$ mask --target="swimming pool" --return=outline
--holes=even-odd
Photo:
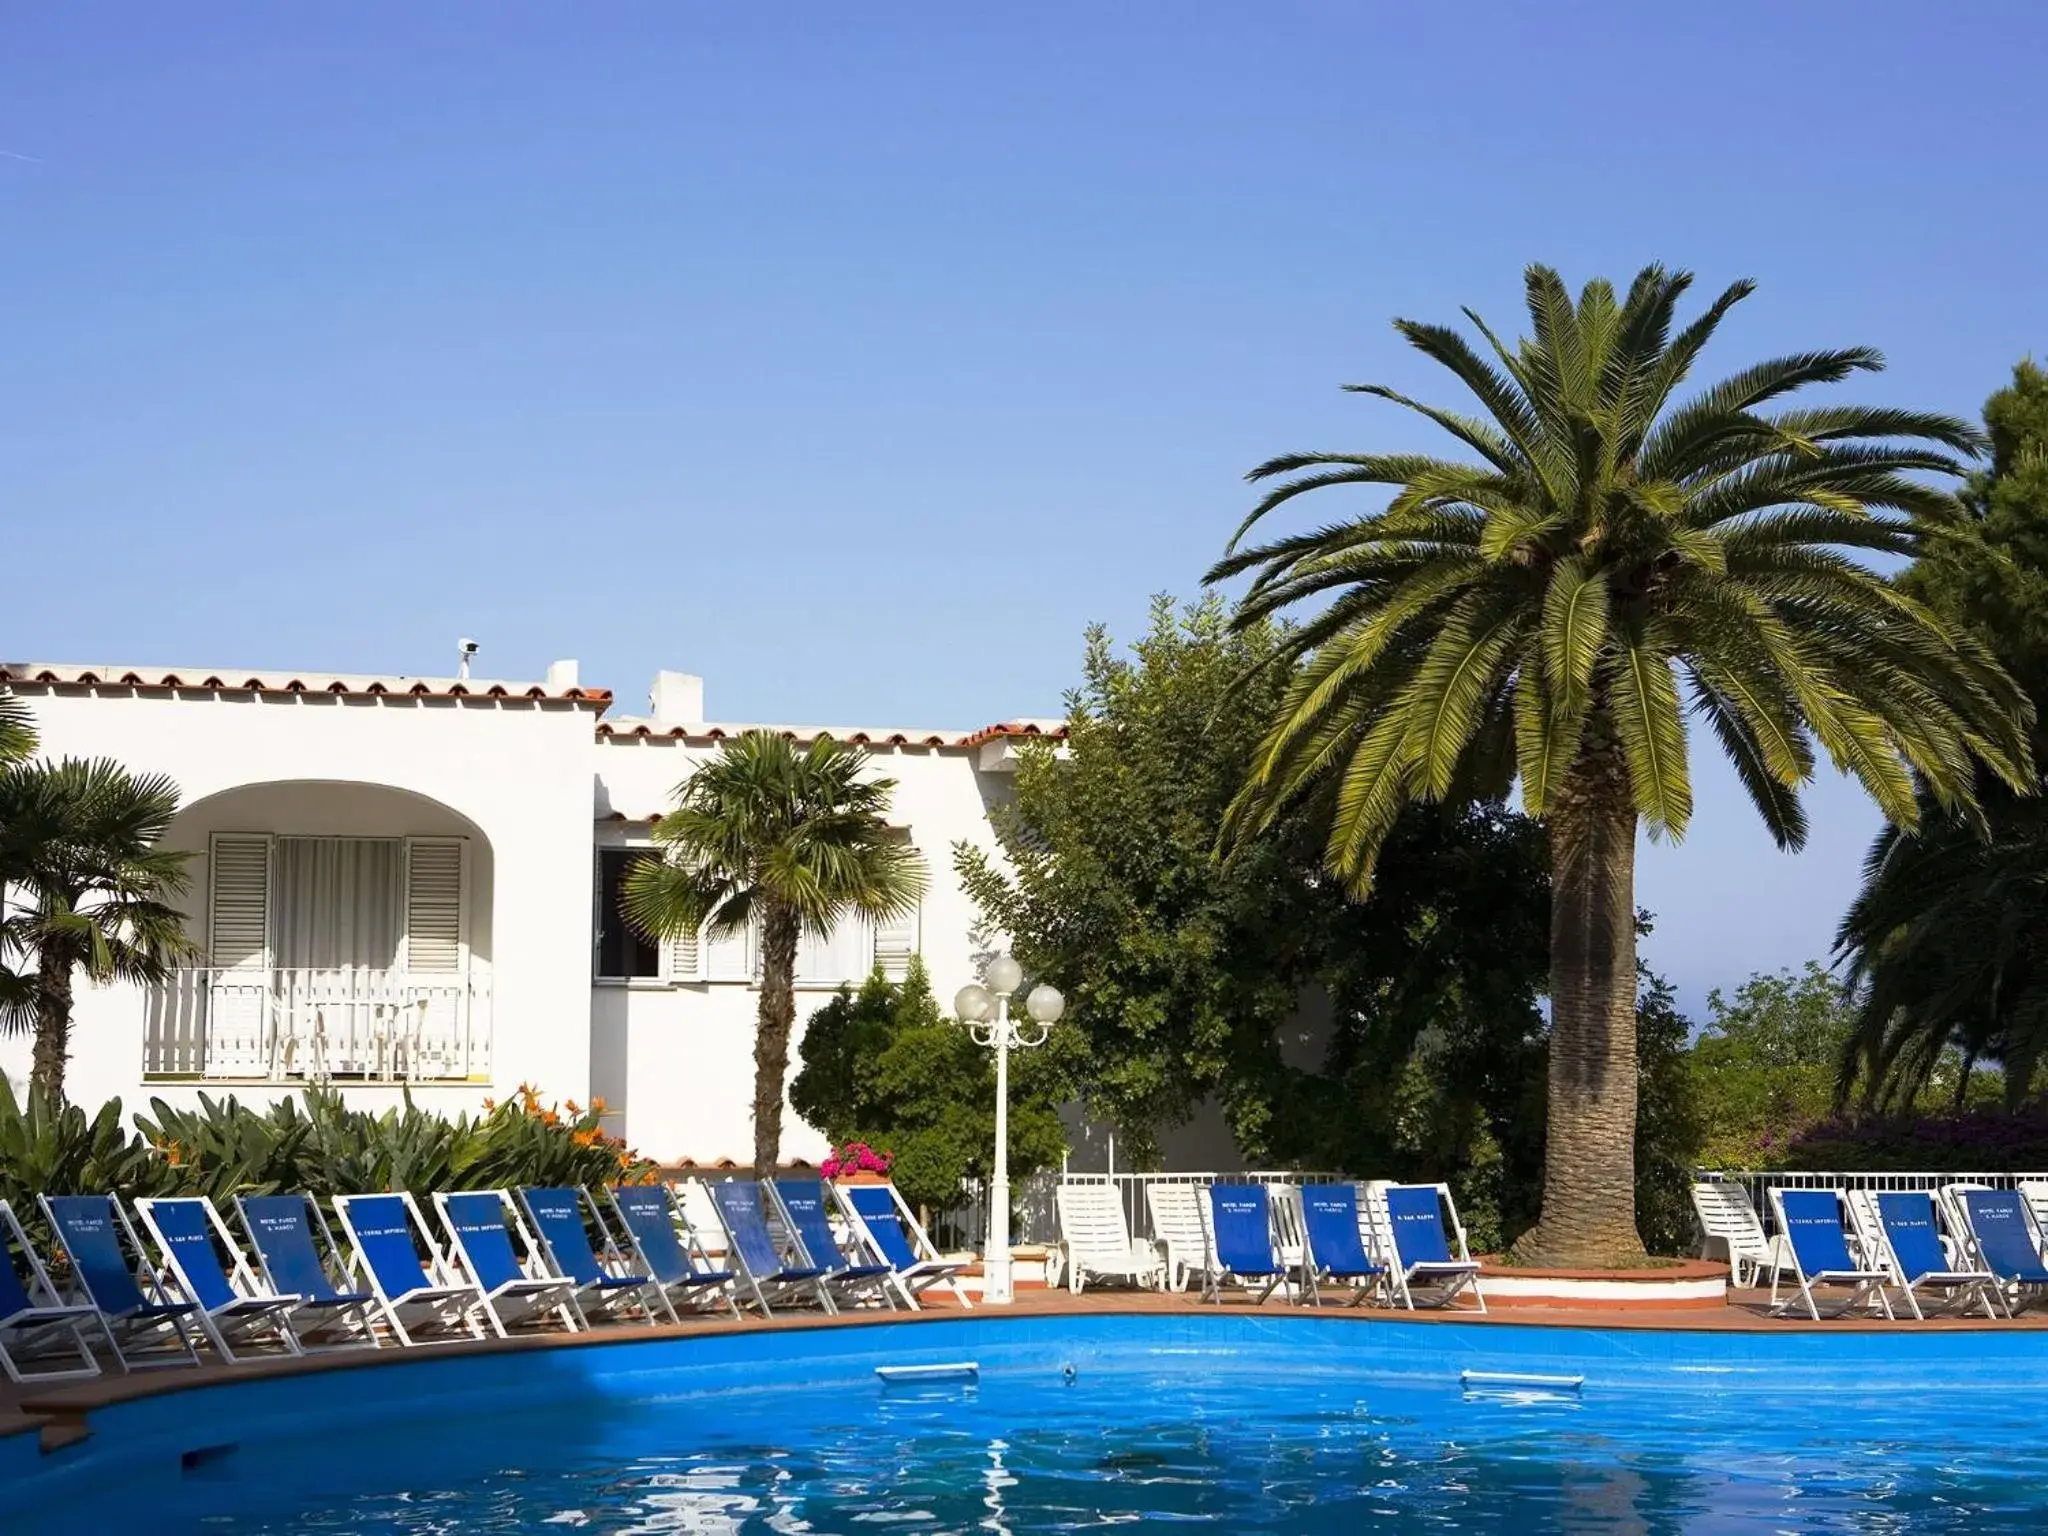
[[[718,1335],[406,1361],[173,1393],[95,1412],[90,1440],[32,1464],[0,1441],[10,1535],[139,1527],[155,1533],[364,1532],[1065,1531],[1117,1525],[1308,1533],[1422,1527],[1461,1532],[2042,1531],[2048,1522],[2048,1331],[1714,1333],[1242,1315],[976,1317],[971,1319]],[[978,1377],[884,1384],[875,1367],[972,1361]]]

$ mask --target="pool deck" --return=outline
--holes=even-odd
[[[936,1320],[961,1315],[948,1298],[919,1312],[861,1311],[832,1316],[788,1312],[771,1319],[708,1316],[676,1325],[614,1324],[574,1334],[550,1332],[402,1349],[394,1347],[229,1363],[208,1360],[193,1368],[168,1368],[41,1387],[0,1382],[0,1436],[40,1431],[45,1449],[56,1449],[89,1433],[88,1414],[111,1404],[223,1381],[341,1369],[368,1369],[403,1358],[589,1347],[593,1345],[736,1332],[866,1326]],[[2010,1319],[1954,1318],[1890,1321],[1860,1317],[1815,1321],[1770,1315],[1766,1291],[1732,1291],[1726,1307],[1678,1309],[1516,1306],[1481,1315],[1469,1309],[1407,1311],[1331,1305],[1312,1310],[1269,1301],[1262,1310],[1266,1315],[1341,1318],[1362,1327],[1438,1325],[1448,1321],[1568,1328],[1770,1333],[1783,1331],[1858,1332],[1953,1330],[2048,1330],[2048,1312]],[[1102,1290],[1074,1295],[1041,1289],[1020,1291],[1009,1314],[1199,1315],[1254,1310],[1248,1298],[1204,1305],[1189,1294]]]

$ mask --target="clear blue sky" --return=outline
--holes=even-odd
[[[1512,326],[1525,261],[1624,278],[1649,258],[1763,284],[1709,362],[1816,344],[1874,343],[1894,366],[1863,393],[1969,414],[2048,330],[2039,92],[2048,10],[2037,4],[1399,5],[1265,3],[918,5],[32,3],[0,0],[0,518],[9,568],[0,652],[64,659],[445,672],[458,634],[483,640],[482,671],[523,676],[564,655],[634,705],[658,664],[705,673],[712,712],[729,717],[955,724],[1058,710],[1088,620],[1131,631],[1152,591],[1190,593],[1246,502],[1242,471],[1280,450],[1420,445],[1395,409],[1337,393],[1350,379],[1447,392],[1385,325],[1393,314],[1449,320],[1465,302]],[[1649,955],[1696,1009],[1709,986],[1824,952],[1876,819],[1847,787],[1822,785],[1805,856],[1776,855],[1725,774],[1703,760],[1696,830],[1681,849],[1646,852],[1640,896],[1659,916]]]

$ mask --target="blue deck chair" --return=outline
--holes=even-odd
[[[1446,1307],[1468,1289],[1480,1313],[1488,1309],[1479,1283],[1480,1265],[1471,1259],[1448,1187],[1441,1184],[1391,1185],[1380,1187],[1377,1198],[1385,1219],[1386,1240],[1383,1250],[1390,1259],[1388,1279],[1394,1296],[1410,1311],[1421,1305]],[[1455,1252],[1443,1221],[1448,1208],[1456,1234]]]
[[[1980,1264],[1999,1279],[2012,1310],[2048,1295],[2048,1266],[2043,1263],[2041,1235],[2026,1200],[2014,1190],[1963,1189],[1952,1192],[1952,1208],[1958,1211]]]
[[[753,1180],[726,1180],[707,1186],[727,1238],[726,1257],[737,1265],[740,1282],[765,1315],[772,1315],[770,1296],[778,1298],[808,1293],[825,1312],[838,1312],[823,1267],[812,1263],[801,1251],[787,1253],[777,1245],[767,1225],[760,1188]]]
[[[482,1337],[480,1291],[473,1285],[455,1281],[433,1245],[410,1194],[402,1193],[334,1195],[333,1202],[360,1269],[370,1284],[388,1328],[403,1345]],[[422,1243],[431,1257],[432,1272],[420,1261]]]
[[[197,1364],[197,1357],[189,1325],[196,1304],[172,1301],[141,1258],[141,1246],[114,1196],[42,1196],[38,1200],[85,1298],[96,1308],[116,1361],[125,1371],[149,1366]]]
[[[1363,1239],[1356,1185],[1349,1183],[1312,1183],[1301,1186],[1302,1208],[1307,1242],[1304,1267],[1305,1288],[1311,1300],[1320,1307],[1322,1282],[1327,1281],[1353,1288],[1348,1305],[1356,1306],[1385,1289],[1389,1270],[1368,1256]]]
[[[1202,1299],[1220,1303],[1224,1281],[1237,1279],[1252,1287],[1263,1281],[1254,1303],[1262,1305],[1287,1278],[1287,1270],[1281,1261],[1274,1242],[1269,1192],[1263,1184],[1217,1184],[1212,1184],[1207,1191],[1214,1267],[1205,1273]]]
[[[584,1326],[574,1306],[575,1282],[557,1276],[537,1277],[529,1274],[514,1250],[506,1217],[518,1215],[508,1192],[495,1190],[476,1192],[437,1192],[431,1197],[452,1242],[452,1252],[465,1275],[482,1291],[485,1316],[499,1337],[509,1337],[513,1328],[554,1320],[569,1332]]]
[[[834,1187],[843,1208],[872,1253],[891,1267],[893,1289],[909,1309],[920,1308],[919,1295],[936,1285],[946,1284],[964,1309],[972,1305],[958,1277],[967,1265],[943,1260],[929,1238],[892,1183],[864,1184],[836,1183]]]
[[[1962,1311],[1981,1305],[1987,1317],[2010,1316],[1995,1276],[1987,1270],[1963,1270],[1956,1267],[1943,1247],[1934,1199],[1925,1191],[1884,1193],[1854,1192],[1847,1202],[1866,1254],[1882,1255],[1892,1281],[1915,1320],[1930,1315],[1921,1305],[1921,1292],[1938,1293],[1930,1298],[1933,1312]]]
[[[92,1306],[63,1303],[9,1203],[0,1199],[0,1367],[12,1383],[35,1384],[99,1376],[100,1368],[89,1347],[88,1330],[99,1330],[99,1313]]]
[[[679,1218],[672,1190],[665,1184],[611,1186],[607,1192],[629,1250],[640,1265],[657,1283],[660,1302],[672,1322],[681,1322],[681,1309],[726,1308],[737,1318],[740,1309],[733,1293],[736,1277],[732,1270],[711,1266],[696,1244],[695,1236]]]
[[[331,1232],[310,1195],[238,1196],[235,1206],[262,1275],[273,1292],[294,1294],[301,1298],[286,1317],[302,1352],[379,1346],[374,1320],[380,1308],[376,1295],[343,1287],[323,1255],[336,1252]]]
[[[572,1304],[587,1325],[593,1317],[618,1318],[636,1309],[650,1325],[660,1321],[654,1298],[659,1287],[647,1272],[614,1273],[600,1260],[586,1227],[583,1193],[575,1188],[523,1187],[516,1191],[517,1203],[531,1229],[524,1234],[531,1249],[539,1253],[553,1275],[573,1281]]]
[[[1886,1273],[1851,1255],[1839,1190],[1802,1190],[1773,1188],[1769,1199],[1791,1250],[1799,1296],[1814,1321],[1823,1316],[1812,1290],[1817,1285],[1847,1286],[1849,1296],[1829,1315],[1840,1317],[1859,1305],[1875,1305],[1888,1320],[1893,1315],[1885,1289]],[[1792,1297],[1780,1303],[1774,1282],[1770,1309],[1774,1315],[1790,1308]]]
[[[827,1283],[839,1296],[856,1303],[869,1299],[891,1308],[895,1306],[892,1265],[865,1257],[849,1257],[832,1228],[829,1199],[821,1179],[786,1177],[765,1184],[787,1230],[793,1234],[809,1263],[823,1271]]]
[[[199,1308],[193,1318],[221,1359],[236,1364],[242,1351],[293,1356],[302,1352],[288,1322],[288,1314],[301,1300],[296,1294],[280,1294],[265,1287],[235,1243],[211,1200],[203,1196],[136,1200],[136,1211],[167,1265],[180,1293]]]

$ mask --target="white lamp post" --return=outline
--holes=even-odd
[[[1046,982],[1035,986],[1023,1001],[1028,1020],[1012,1019],[1009,1000],[1023,982],[1022,967],[1006,952],[990,963],[985,974],[986,985],[971,983],[958,991],[954,1001],[956,1014],[978,1044],[994,1047],[996,1067],[995,1158],[993,1167],[989,1232],[984,1257],[984,1301],[1004,1305],[1014,1301],[1009,1227],[1010,1195],[1007,1163],[1008,1055],[1012,1048],[1042,1045],[1065,1010],[1064,997]]]

